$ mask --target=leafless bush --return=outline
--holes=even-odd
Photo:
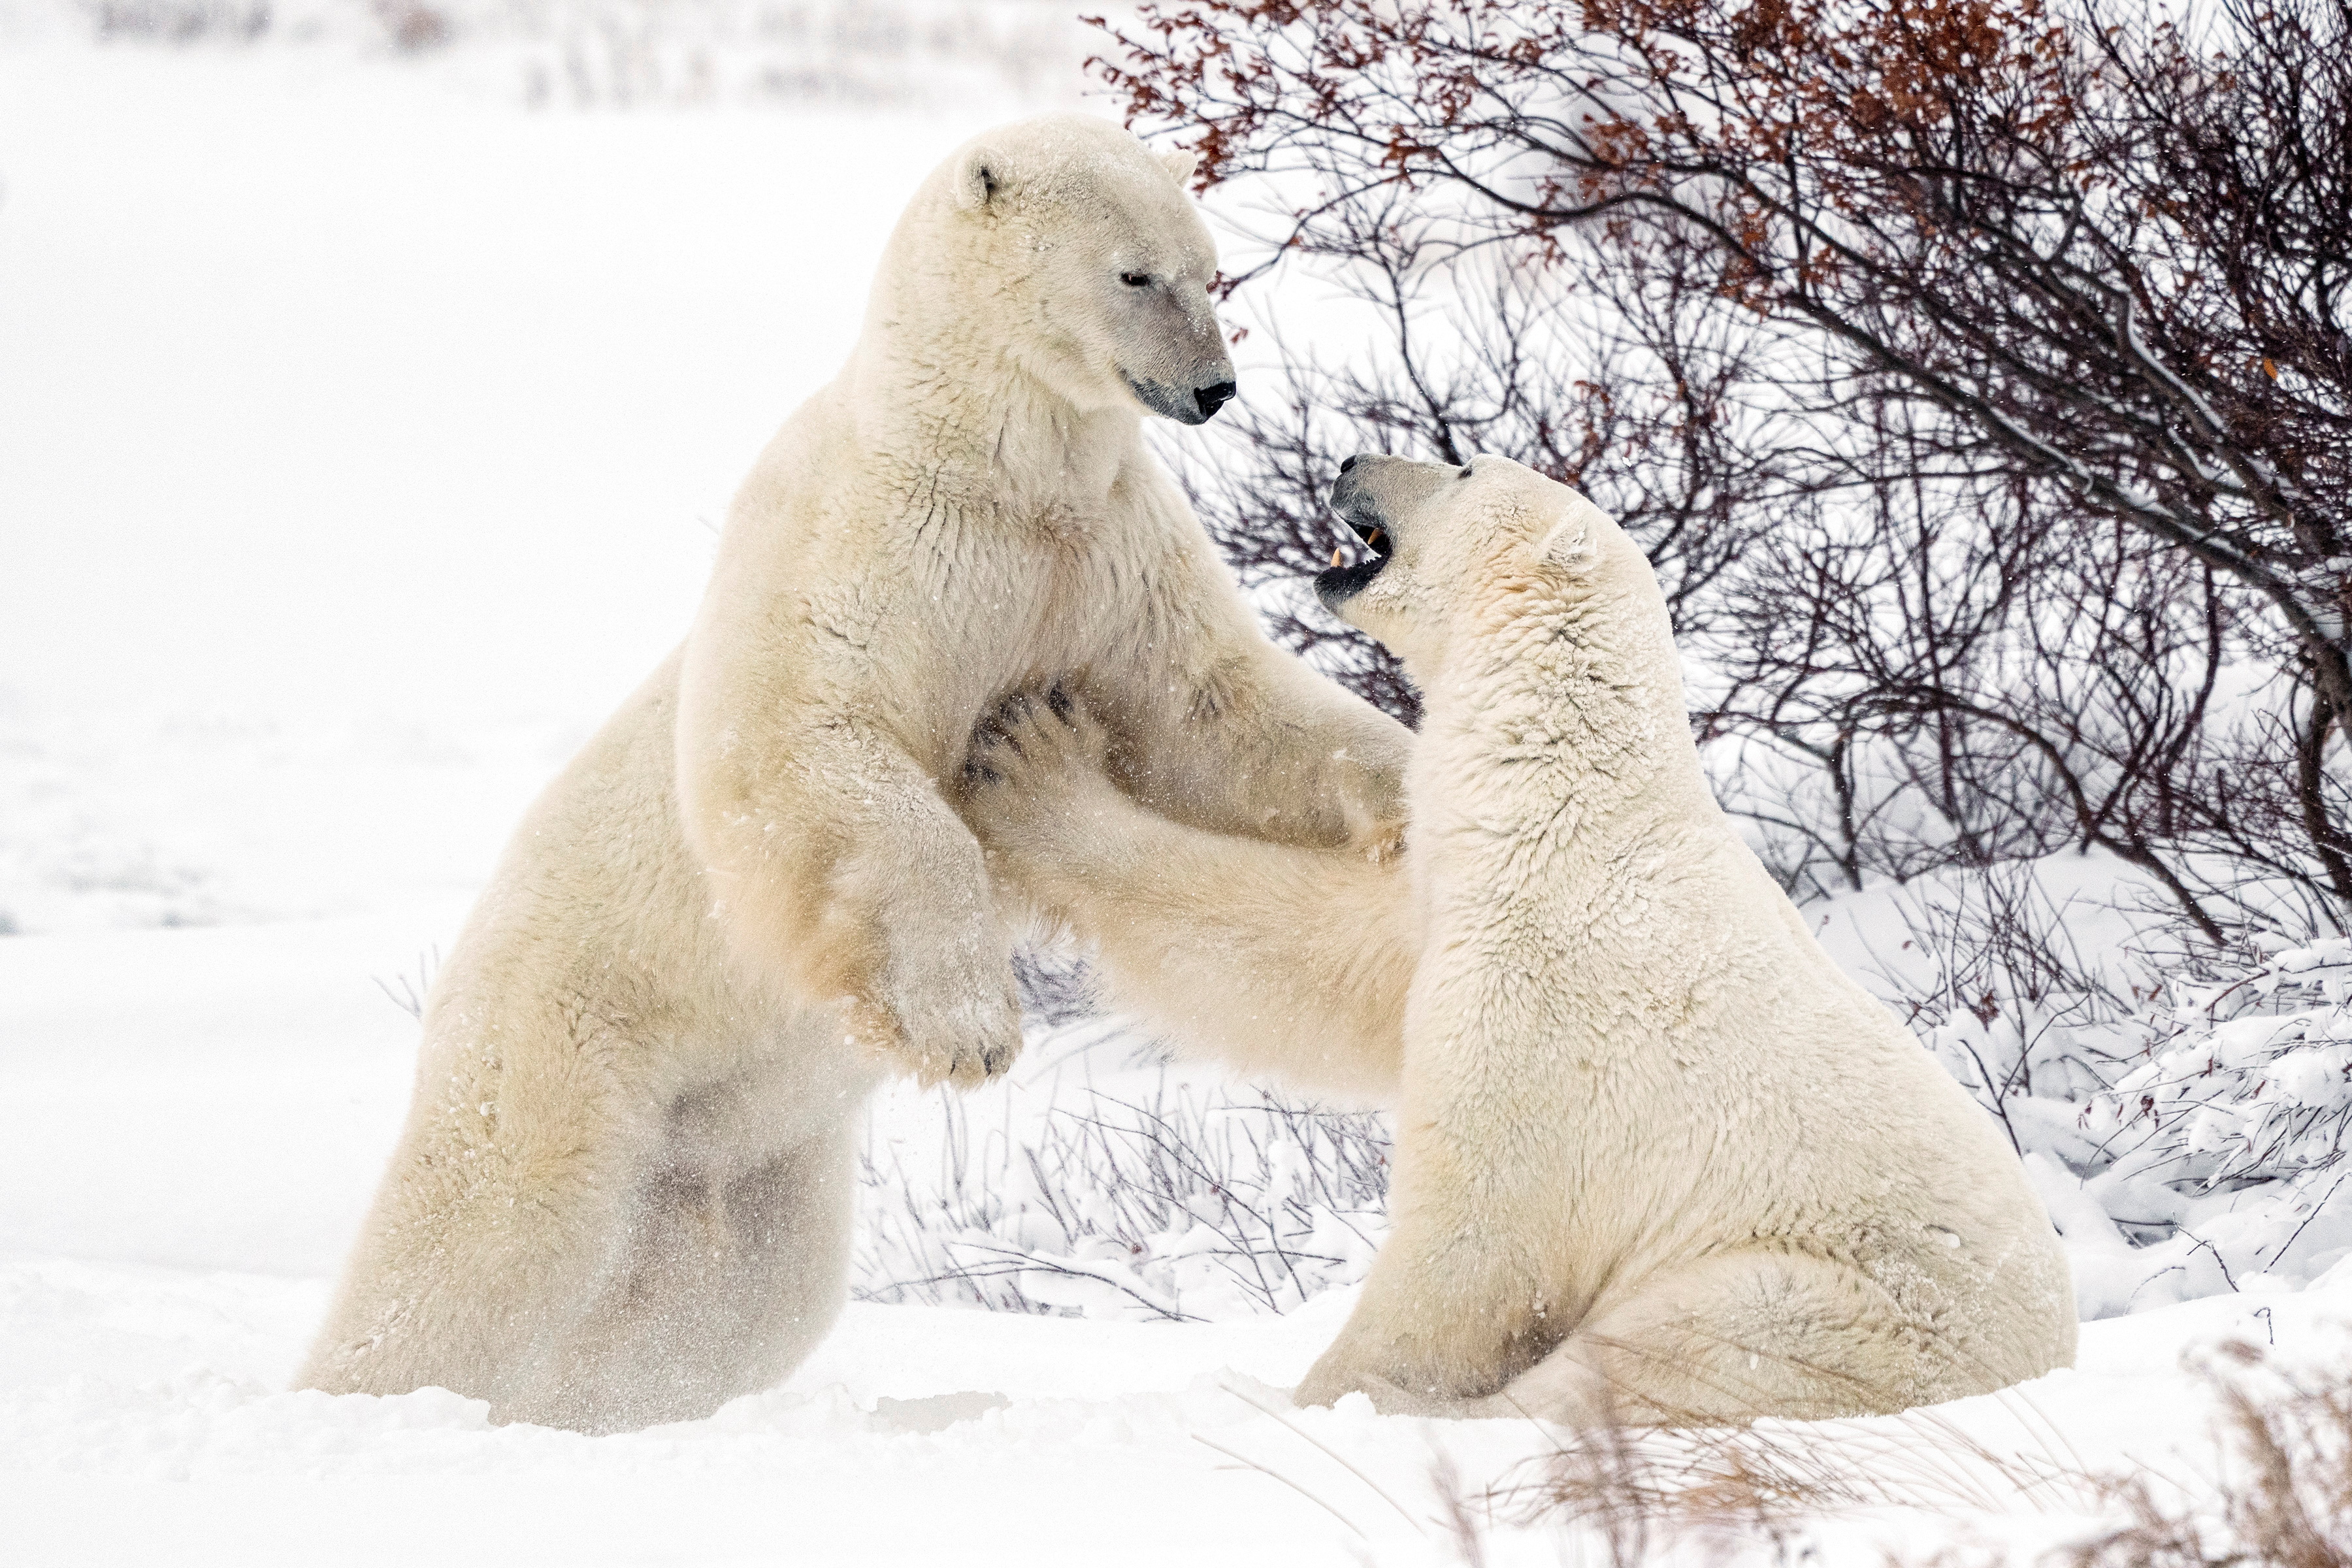
[[[394,47],[404,52],[419,52],[446,45],[453,37],[453,27],[446,12],[418,0],[372,0],[371,9]]]
[[[2345,1163],[2352,1124],[2352,943],[2336,938],[2287,950],[2264,963],[2222,971],[2200,987],[2183,976],[2141,1033],[2138,1047],[2080,1114],[2083,1137],[2096,1142],[2083,1165],[2095,1192],[2130,1191],[2135,1217],[2158,1239],[2180,1236],[2229,1275],[2283,1270],[2293,1259],[2306,1270],[2342,1255],[2352,1243],[2352,1220],[2333,1201],[2352,1177]]]
[[[2123,954],[2084,951],[2082,919],[2068,898],[2053,893],[2031,863],[2008,862],[1971,874],[1918,885],[1895,908],[1904,935],[1899,954],[1880,955],[1879,987],[1903,1007],[1906,1024],[2000,1125],[2017,1152],[2051,1146],[2054,1133],[2078,1159],[2089,1152],[2074,1128],[2080,1110],[2124,1071],[2124,1043],[2149,999],[2137,966]]]
[[[201,41],[247,42],[264,36],[271,26],[274,12],[270,0],[85,0],[83,7],[98,37],[103,39],[138,39],[182,44]]]
[[[2012,1439],[1996,1442],[1930,1410],[1874,1420],[1672,1431],[1607,1426],[1561,1435],[1553,1451],[1480,1494],[1456,1485],[1439,1489],[1466,1559],[1477,1561],[1490,1521],[1579,1534],[1611,1568],[1639,1568],[1689,1546],[1705,1561],[1809,1561],[1808,1531],[1823,1521],[1872,1510],[1924,1513],[1956,1538],[1975,1523],[2033,1514],[2100,1517],[2107,1522],[2051,1555],[2073,1568],[2343,1568],[2352,1562],[2352,1373],[2335,1366],[2296,1371],[2253,1344],[2231,1343],[2194,1370],[2215,1411],[2216,1463],[2171,1474],[2141,1467],[2097,1469],[2085,1463],[2061,1429],[2018,1394],[2003,1396],[2016,1423]],[[1987,1543],[1967,1557],[1948,1547],[1926,1562],[2045,1563]]]
[[[1893,466],[1847,506],[1792,518],[1746,552],[1706,658],[1726,686],[1701,716],[1726,803],[1764,826],[1792,891],[1860,888],[1869,873],[1902,879],[1948,865],[1983,867],[2076,846],[2106,851],[2159,885],[2211,948],[2226,948],[2250,927],[2303,931],[2336,921],[2333,893],[2312,851],[2292,731],[2305,696],[2263,645],[2260,616],[2241,584],[2117,523],[2093,529],[2065,516],[2065,500],[2032,482],[1930,479],[1882,432],[1873,449]],[[2329,772],[2313,785],[2321,813],[2332,820],[2343,808],[2343,782]]]
[[[1822,1521],[1880,1509],[1917,1511],[1957,1524],[1974,1516],[2093,1512],[2106,1489],[2039,1411],[2019,1395],[2008,1395],[2015,1432],[2007,1443],[1982,1436],[1932,1409],[1875,1419],[1812,1423],[1766,1421],[1745,1427],[1651,1428],[1607,1425],[1559,1434],[1548,1453],[1488,1489],[1474,1506],[1451,1510],[1475,1533],[1479,1518],[1581,1536],[1610,1568],[1645,1568],[1683,1548],[1696,1548],[1701,1561],[1726,1562],[1756,1555],[1781,1563],[1809,1560],[1805,1532]]]
[[[2302,1373],[2279,1367],[2257,1346],[2237,1344],[2226,1347],[2203,1374],[2221,1407],[2223,1462],[2210,1497],[2193,1499],[2144,1473],[2108,1478],[2103,1489],[2128,1521],[2069,1552],[2073,1568],[2343,1568],[2352,1562],[2352,1373],[2340,1369]]]
[[[1453,225],[1393,190],[1334,206],[1292,249],[1343,275],[1368,346],[1335,362],[1272,334],[1285,353],[1278,395],[1247,398],[1210,457],[1174,456],[1213,533],[1268,616],[1274,636],[1376,704],[1412,722],[1419,706],[1392,655],[1316,606],[1306,579],[1355,541],[1330,520],[1323,500],[1341,459],[1363,450],[1395,451],[1457,463],[1481,451],[1506,455],[1587,491],[1641,542],[1660,575],[1679,633],[1704,635],[1722,605],[1721,580],[1746,548],[1812,502],[1811,480],[1785,458],[1799,440],[1798,422],[1772,391],[1778,338],[1713,310],[1714,280],[1682,255],[1644,251],[1633,264],[1590,245],[1567,242],[1541,259],[1462,248]]]
[[[373,55],[419,56],[456,43],[502,53],[517,62],[523,99],[532,107],[621,108],[742,101],[901,105],[954,96],[1031,98],[1076,72],[1084,52],[1076,22],[1048,0],[72,0],[99,37],[183,44],[219,40],[341,43]]]
[[[1370,369],[1297,376],[1288,411],[1248,430],[1263,458],[1228,488],[1202,487],[1248,571],[1292,570],[1329,538],[1311,507],[1332,454],[1394,442],[1450,457],[1470,438],[1584,487],[1631,521],[1675,592],[1685,535],[1641,515],[1661,497],[1720,500],[1677,617],[1729,802],[1754,817],[1794,891],[2091,845],[2163,883],[2206,942],[2223,944],[2281,895],[2310,900],[2340,930],[2352,895],[2342,733],[2352,705],[2346,608],[2352,571],[2352,345],[2341,312],[2352,232],[2352,16],[2343,0],[2223,4],[2194,36],[2162,13],[2105,0],[1601,0],[1546,11],[1485,0],[1204,0],[1118,30],[1103,72],[1140,121],[1184,129],[1211,184],[1248,174],[1285,208],[1265,264],[1318,266],[1386,322]],[[1381,694],[1391,675],[1299,608],[1285,628]],[[1667,280],[1672,310],[1643,315],[1615,279]],[[1460,281],[1469,258],[1527,290],[1500,303]],[[1594,408],[1632,409],[1635,432],[1593,443]],[[1575,350],[1632,339],[1637,361]],[[1411,294],[1452,289],[1452,317]]]
[[[2289,1282],[2312,1279],[2352,1250],[2352,1173],[2344,1164],[2352,1103],[2352,944],[2328,936],[2270,952],[2175,947],[2144,910],[2065,892],[2072,856],[1942,875],[1880,893],[1843,940],[1861,940],[1864,921],[1885,933],[1862,960],[1863,973],[1929,1049],[1997,1121],[2026,1164],[2069,1248],[2081,1312],[2093,1319],[2237,1289],[2257,1274]]]
[[[742,100],[791,103],[907,104],[964,89],[1029,96],[1055,71],[1074,69],[1079,54],[1069,16],[1034,0],[701,0],[684,5],[656,0],[578,0],[543,13],[514,10],[485,26],[524,46],[526,96],[534,106],[615,107]]]
[[[1288,1310],[1325,1288],[1361,1278],[1383,1233],[1389,1136],[1379,1116],[1325,1112],[1262,1096],[1237,1098],[1163,1084],[1139,1099],[1085,1089],[1059,1096],[1026,1125],[976,1130],[968,1100],[942,1094],[937,1170],[908,1170],[896,1149],[863,1155],[864,1221],[854,1271],[859,1298],[884,1301],[967,1302],[1005,1310],[1180,1319]]]
[[[433,979],[441,963],[441,956],[437,943],[419,953],[414,970],[396,973],[388,980],[381,975],[372,977],[374,984],[394,1006],[413,1018],[420,1021]]]

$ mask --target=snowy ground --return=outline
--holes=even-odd
[[[969,92],[887,111],[730,104],[639,112],[525,108],[511,74],[308,49],[97,50],[55,39],[0,48],[0,1554],[11,1563],[821,1562],[1416,1562],[1446,1557],[1429,1477],[1442,1449],[1474,1489],[1544,1447],[1530,1428],[1386,1421],[1360,1409],[1268,1415],[1345,1314],[1343,1291],[1282,1316],[1171,1324],[861,1305],[787,1386],[695,1424],[611,1439],[486,1425],[480,1406],[439,1392],[381,1401],[282,1392],[404,1108],[415,1028],[389,996],[446,945],[523,802],[685,627],[728,492],[762,439],[846,352],[875,256],[904,192],[962,134],[1020,106]],[[2335,1354],[2352,1285],[2342,1270],[2305,1292],[2223,1297],[2091,1326],[2080,1370],[1955,1414],[1996,1448],[2210,1470],[2200,1397],[2178,1369],[2183,1351],[2234,1332],[2295,1356]],[[1998,1498],[1976,1526],[1995,1539],[2049,1540],[2073,1519]],[[1843,1526],[1855,1561],[1877,1561],[1854,1531],[1916,1538],[1916,1519]],[[1553,1561],[1558,1541],[1519,1539],[1528,1561]]]

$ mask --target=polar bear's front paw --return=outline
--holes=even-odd
[[[1017,692],[1004,699],[975,726],[959,782],[959,804],[976,832],[994,847],[1006,847],[1006,840],[1066,831],[1086,814],[1087,800],[1097,792],[1113,790],[1103,770],[1109,737],[1081,704],[1056,687],[1039,693]]]
[[[942,1082],[966,1089],[1003,1074],[1017,1058],[1022,1043],[1018,1002],[1010,992],[985,1004],[938,1008],[896,1007],[859,1000],[849,1006],[851,1039],[927,1088]]]

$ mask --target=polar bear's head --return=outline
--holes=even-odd
[[[953,296],[959,331],[975,338],[982,353],[1024,372],[1083,411],[1134,405],[1190,425],[1204,423],[1235,392],[1234,370],[1208,290],[1217,271],[1215,247],[1184,188],[1195,162],[1189,153],[1155,153],[1118,126],[1084,115],[1055,113],[1001,127],[968,143],[932,176],[894,245],[910,246],[921,286]],[[937,316],[902,292],[895,309]]]
[[[1367,455],[1347,460],[1329,494],[1329,506],[1371,552],[1361,563],[1323,570],[1314,580],[1318,597],[1332,613],[1380,639],[1405,660],[1416,681],[1425,687],[1466,618],[1496,597],[1525,584],[1612,582],[1657,600],[1654,579],[1637,546],[1610,519],[1578,492],[1505,458],[1484,455],[1461,467]]]

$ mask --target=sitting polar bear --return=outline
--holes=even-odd
[[[844,1294],[856,1122],[866,1093],[886,1069],[964,1084],[1004,1068],[1020,1043],[1015,983],[978,846],[940,794],[978,715],[1013,688],[1059,679],[1105,718],[1110,770],[1155,809],[1204,828],[1303,846],[1380,847],[1398,832],[1405,731],[1266,644],[1181,496],[1140,444],[1146,410],[1201,424],[1234,389],[1209,295],[1214,247],[1182,189],[1189,156],[1160,157],[1109,123],[1055,115],[982,136],[924,183],[889,241],[856,352],[837,381],[798,410],[761,458],[734,502],[707,598],[690,635],[531,808],[433,988],[411,1115],[301,1382],[331,1392],[396,1393],[435,1384],[489,1401],[493,1417],[605,1430],[697,1416],[786,1374],[831,1323]]]
[[[1350,461],[1331,500],[1376,553],[1317,579],[1325,604],[1402,655],[1427,713],[1410,769],[1408,848],[1388,863],[1226,839],[1156,820],[1087,765],[1100,742],[1080,703],[1016,704],[981,731],[963,786],[993,864],[1045,909],[1097,942],[1113,994],[1167,1020],[1180,1038],[1249,1063],[1374,1093],[1402,1071],[1391,1232],[1346,1327],[1296,1393],[1307,1404],[1365,1391],[1382,1410],[1676,1425],[1885,1412],[2001,1387],[2071,1362],[2075,1329],[2067,1267],[2047,1216],[1990,1121],[1872,997],[1838,972],[1710,796],[1688,728],[1664,601],[1638,547],[1583,498],[1509,461],[1485,456],[1461,469],[1378,457]],[[1318,1030],[1339,1045],[1319,1054],[1284,1043],[1286,1030]]]

